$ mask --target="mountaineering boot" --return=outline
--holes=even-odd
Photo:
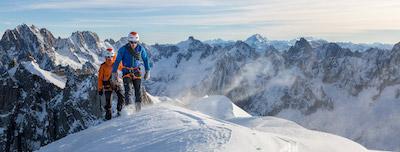
[[[141,109],[141,103],[139,102],[135,102],[135,106],[136,112],[139,112]]]
[[[112,110],[107,110],[106,113],[105,118],[106,120],[110,120],[112,116],[111,111]]]

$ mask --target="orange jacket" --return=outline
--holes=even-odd
[[[103,63],[101,65],[99,69],[98,78],[98,91],[102,90],[103,88],[103,81],[109,81],[111,77],[113,65],[116,57],[115,55],[114,58],[111,60],[106,61]],[[121,70],[122,68],[122,64],[120,64],[118,68],[118,70]]]

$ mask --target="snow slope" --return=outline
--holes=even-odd
[[[28,61],[30,62],[23,62],[21,63],[25,68],[27,70],[33,74],[38,76],[53,84],[62,89],[64,89],[66,84],[66,78],[59,76],[58,76],[53,73],[52,72],[41,69],[37,63],[33,61]]]
[[[192,110],[197,111],[199,111],[210,116],[212,116],[219,119],[229,119],[239,117],[251,117],[251,115],[246,112],[242,109],[238,107],[230,101],[230,99],[224,96],[211,96],[209,97],[205,97],[194,101],[190,103],[187,107]]]
[[[209,106],[209,111],[205,108],[199,108],[199,111],[194,111],[169,103],[161,103],[149,107],[145,107],[140,113],[131,113],[132,107],[125,108],[125,113],[120,117],[82,131],[68,136],[41,148],[39,151],[44,152],[66,151],[70,152],[79,151],[91,152],[114,151],[148,151],[152,152],[169,151],[239,151],[237,152],[250,151],[289,152],[306,152],[336,151],[340,152],[347,151],[356,152],[367,151],[364,147],[347,139],[333,135],[305,129],[292,122],[271,117],[250,117],[232,103],[231,106],[234,110],[226,110],[220,113],[214,113],[213,110],[221,110],[225,108],[230,109],[230,107],[215,107],[227,104],[227,98],[219,96],[211,96],[197,101],[193,104],[186,105],[190,107],[195,104],[201,107],[205,107]],[[232,118],[224,120],[215,118],[216,117],[224,118],[225,115],[240,112],[242,117]],[[213,117],[202,113],[213,113]]]

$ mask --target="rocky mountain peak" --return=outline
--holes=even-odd
[[[228,48],[229,51],[227,53],[235,58],[240,59],[244,59],[249,57],[252,58],[257,57],[258,54],[256,52],[254,48],[253,48],[248,44],[242,41],[237,41],[235,44],[229,47]]]
[[[397,66],[400,62],[400,42],[396,44],[395,44],[392,49],[390,53],[392,66],[397,67]]]
[[[393,51],[400,51],[400,42],[396,44],[393,46],[392,52]]]
[[[234,47],[247,48],[251,48],[251,46],[244,42],[239,40],[240,41],[236,41],[236,44],[235,42]]]
[[[177,46],[183,50],[187,50],[191,49],[192,51],[196,49],[194,48],[200,48],[204,45],[201,41],[196,39],[192,36],[189,36],[187,40],[183,41],[178,43]]]
[[[294,46],[295,48],[299,48],[312,49],[312,48],[309,42],[304,38],[301,38],[297,41],[296,42]]]
[[[18,61],[23,60],[29,60],[29,58],[33,58],[33,59],[37,60],[41,68],[49,70],[54,65],[50,61],[54,59],[54,51],[53,46],[55,42],[55,39],[51,33],[45,29],[39,29],[33,25],[29,26],[24,24],[18,26],[12,30],[8,30],[4,33],[2,38],[0,41],[0,47],[7,53],[9,57],[14,58]]]
[[[26,24],[23,24],[19,25],[14,29],[19,32],[22,31],[26,31],[31,30],[31,27],[34,28],[36,28],[36,27],[32,25],[33,26],[30,27]]]
[[[106,42],[113,46],[116,44],[115,40],[114,40],[110,38],[111,39],[106,39],[105,42]]]
[[[56,42],[56,39],[50,31],[44,28],[43,28],[39,30],[41,35],[43,36],[43,41],[51,46],[54,46]]]
[[[311,54],[313,51],[313,49],[310,44],[306,39],[302,38],[299,39],[301,40],[296,41],[295,45],[291,47],[288,51],[288,56],[296,57],[307,56],[311,55]]]
[[[267,38],[266,38],[259,34],[255,34],[251,36],[244,41],[247,42],[253,42],[251,43],[257,42],[266,43],[267,42]]]
[[[189,36],[188,39],[189,40],[193,41],[194,40],[195,40],[193,36]]]
[[[251,36],[244,41],[244,42],[248,44],[252,47],[259,51],[263,51],[268,48],[269,44],[268,43],[267,38],[264,37],[259,34],[255,34]]]
[[[88,45],[93,47],[97,47],[100,40],[97,34],[93,32],[87,31],[77,31],[73,33],[72,32],[71,38],[75,43],[80,44],[88,44]]]
[[[344,49],[337,44],[335,43],[327,43],[322,46],[323,50],[325,51],[323,55],[323,58],[335,57],[339,58],[341,57],[348,56],[352,55],[352,52],[348,49]]]

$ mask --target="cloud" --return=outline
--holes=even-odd
[[[114,25],[117,28],[139,27],[143,29],[150,28],[155,31],[165,31],[165,29],[192,32],[185,34],[197,33],[193,29],[200,29],[209,30],[209,33],[222,33],[219,37],[231,39],[248,36],[243,34],[250,33],[258,33],[266,35],[273,39],[285,39],[302,36],[319,36],[333,33],[333,35],[340,33],[353,33],[356,31],[378,29],[400,29],[400,16],[395,15],[400,13],[400,1],[396,0],[371,0],[367,1],[359,0],[338,0],[334,1],[322,0],[297,0],[293,1],[285,0],[251,0],[247,1],[231,0],[171,0],[167,2],[159,0],[138,1],[118,0],[114,1],[98,0],[86,0],[82,1],[74,0],[69,1],[42,1],[21,2],[10,2],[0,6],[3,10],[11,10],[18,11],[10,15],[15,17],[16,14],[35,13],[46,18],[45,22],[54,27],[67,27],[110,28]],[[61,22],[55,21],[55,17],[50,15],[56,13],[61,14],[63,19]],[[240,31],[233,37],[232,32],[226,33],[229,31]]]
[[[150,8],[154,7],[159,8],[175,6],[207,6],[212,4],[207,1],[199,1],[189,0],[185,1],[181,0],[171,0],[166,3],[164,1],[156,0],[139,1],[121,0],[108,1],[106,0],[73,0],[69,1],[56,1],[37,3],[33,3],[25,6],[22,8],[35,10],[40,9],[82,9],[105,8],[130,8],[137,9],[146,8]]]

